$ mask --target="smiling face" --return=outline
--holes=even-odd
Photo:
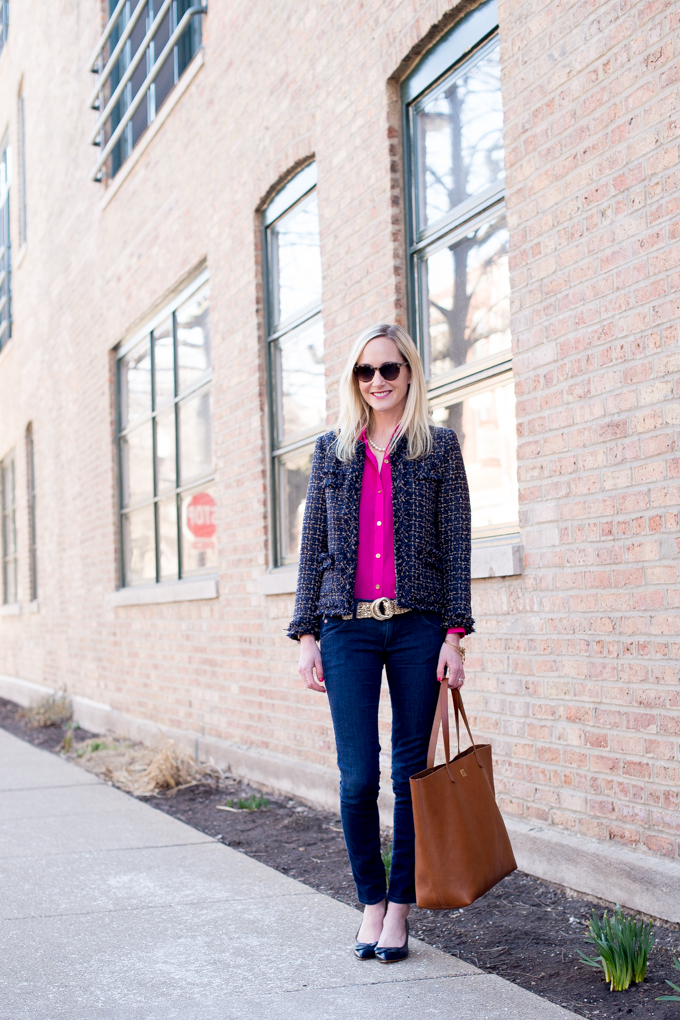
[[[402,364],[400,372],[394,381],[384,381],[379,372],[375,373],[371,382],[356,381],[365,400],[375,412],[389,412],[394,415],[401,415],[405,407],[411,375],[409,367]],[[406,362],[395,342],[387,337],[379,337],[370,341],[364,348],[357,360],[357,364],[368,364],[377,368],[388,362]]]

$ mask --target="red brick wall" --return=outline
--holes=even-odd
[[[92,121],[86,65],[101,28],[99,3],[91,0],[78,13],[61,0],[47,34],[16,4],[7,47],[0,57],[0,105],[16,138],[16,91],[22,74],[26,107],[28,246],[14,276],[15,339],[0,357],[0,456],[16,445],[19,471],[22,614],[0,617],[0,673],[68,688],[144,719],[333,768],[332,734],[325,699],[299,689],[295,646],[284,636],[293,598],[258,595],[257,580],[269,564],[259,209],[275,184],[312,153],[317,159],[331,421],[344,351],[359,330],[377,319],[403,320],[405,307],[399,78],[469,4],[383,0],[343,3],[213,4],[204,24],[205,64],[113,198],[87,179],[97,152],[86,144]],[[668,854],[677,853],[678,686],[677,507],[678,350],[673,317],[677,283],[678,83],[672,7],[642,4],[559,5],[517,0],[500,4],[513,288],[524,575],[473,582],[477,634],[470,639],[468,698],[479,732],[491,736],[498,759],[498,785],[506,811]],[[170,296],[205,259],[211,271],[220,599],[206,602],[113,609],[109,596],[117,585],[115,469],[112,453],[111,350]],[[39,612],[29,613],[23,434],[28,420],[34,423],[38,504]]]

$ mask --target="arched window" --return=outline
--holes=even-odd
[[[263,214],[265,266],[268,368],[270,408],[274,521],[274,566],[298,562],[302,521],[315,440],[326,428],[326,402],[323,323],[321,313],[322,282],[315,164],[310,164],[295,176],[269,203]]]
[[[515,533],[518,528],[516,441],[511,356],[508,230],[505,214],[503,120],[496,2],[491,0],[464,17],[425,57],[402,85],[407,158],[411,328],[418,340],[425,364],[434,421],[456,431],[461,443],[471,490],[473,537],[488,538]]]

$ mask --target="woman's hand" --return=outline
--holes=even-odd
[[[465,676],[462,658],[457,650],[461,636],[457,634],[447,634],[446,638],[441,647],[437,669],[437,679],[441,682],[444,678],[448,666],[448,687],[459,690],[464,685]]]
[[[300,654],[298,671],[308,689],[320,692],[327,693],[323,684],[323,667],[320,650],[312,633],[300,636]]]

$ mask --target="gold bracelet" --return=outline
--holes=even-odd
[[[458,652],[461,658],[461,660],[464,664],[465,658],[465,649],[459,645],[445,640],[445,643],[451,648]]]

